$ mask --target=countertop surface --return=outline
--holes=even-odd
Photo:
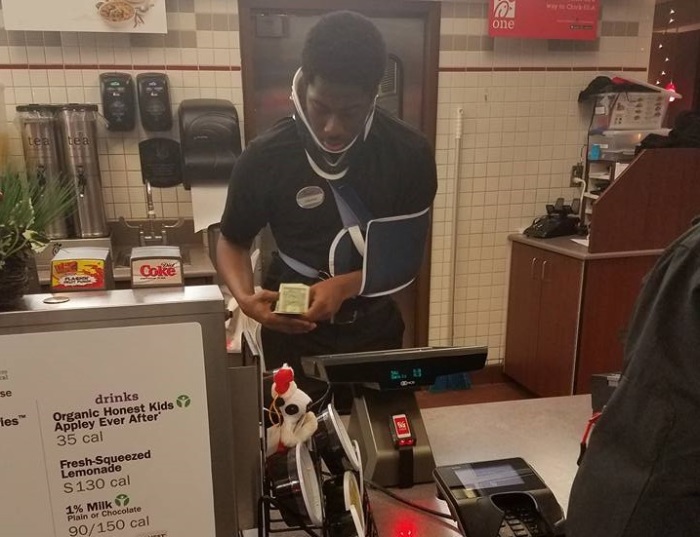
[[[437,466],[515,457],[522,457],[532,466],[553,492],[565,512],[567,508],[570,489],[578,467],[576,463],[579,453],[579,442],[592,411],[589,395],[477,404],[426,409],[421,410]],[[405,507],[381,493],[372,491],[371,502],[380,537],[392,537],[403,534],[415,537],[454,537],[457,533],[455,524],[445,519],[439,519]],[[436,486],[431,483],[415,486],[410,489],[392,489],[393,492],[430,509],[448,513],[447,505],[436,498]]]
[[[634,257],[653,256],[659,256],[663,251],[662,249],[648,250],[636,250],[613,252],[597,253],[591,254],[586,246],[573,242],[573,239],[578,239],[583,238],[578,236],[572,236],[549,238],[544,239],[528,237],[520,233],[508,235],[510,241],[524,244],[563,255],[583,260],[591,260]]]

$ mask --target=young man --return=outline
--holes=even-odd
[[[385,70],[386,50],[382,36],[372,22],[357,13],[343,11],[324,16],[308,33],[302,53],[302,66],[293,79],[292,93],[296,115],[282,120],[247,146],[233,172],[221,226],[221,238],[217,248],[218,270],[245,314],[261,323],[263,350],[268,370],[287,362],[295,369],[299,386],[316,396],[325,387],[303,377],[299,359],[303,355],[400,348],[404,326],[396,304],[386,295],[408,284],[418,271],[427,229],[427,212],[436,192],[436,169],[432,149],[422,134],[374,105],[379,83]],[[418,214],[426,223],[418,247],[400,255],[387,250],[362,258],[369,220]],[[248,251],[255,236],[268,223],[280,251],[264,279],[264,290],[255,294]],[[298,318],[273,313],[280,283],[304,283],[310,285],[310,310]],[[408,266],[411,278],[404,282]],[[367,272],[383,272],[382,278]]]

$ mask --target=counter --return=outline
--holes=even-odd
[[[580,237],[572,236],[549,238],[545,239],[528,237],[519,233],[509,235],[507,240],[514,242],[532,246],[551,252],[582,260],[592,260],[636,257],[659,256],[663,251],[663,249],[620,251],[597,253],[590,253],[586,246],[573,242],[572,238],[582,238]]]
[[[578,467],[576,463],[579,453],[579,442],[591,413],[590,395],[548,398],[425,409],[422,413],[437,466],[515,457],[522,457],[534,468],[553,492],[566,513],[570,489]],[[399,535],[411,535],[415,537],[454,537],[456,524],[430,516],[403,506],[379,492],[373,491],[370,495],[375,521],[379,529],[379,537],[393,537]],[[435,497],[436,488],[434,484],[423,484],[405,490],[391,489],[396,493],[425,507],[447,513],[447,505]]]

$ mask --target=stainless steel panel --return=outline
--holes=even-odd
[[[48,105],[33,107],[29,110],[25,111],[20,110],[18,114],[27,174],[28,177],[34,177],[41,183],[48,181],[62,181],[61,153],[54,107]],[[46,230],[46,235],[51,239],[67,238],[69,234],[66,217],[59,217],[50,223]]]
[[[257,502],[262,493],[262,452],[261,437],[263,433],[258,411],[251,407],[251,402],[260,400],[260,373],[257,364],[243,365],[238,363],[230,365],[228,370],[234,428],[233,434],[236,439],[233,454],[238,523],[241,530],[257,528]]]
[[[75,227],[77,235],[82,238],[103,237],[108,235],[108,231],[102,195],[102,186],[97,145],[97,112],[87,108],[83,109],[77,105],[70,105],[58,111],[58,118],[65,165],[68,179],[75,184],[77,195],[77,207],[75,219]]]

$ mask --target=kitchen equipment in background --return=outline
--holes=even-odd
[[[394,54],[389,53],[384,75],[379,85],[379,89],[377,99],[377,104],[388,111],[395,116],[401,119],[403,116],[403,67],[399,58]]]
[[[189,99],[181,102],[178,113],[179,119],[183,174],[183,183],[188,190],[194,182],[212,182],[217,183],[228,182],[234,165],[241,152],[241,140],[238,116],[235,106],[229,100],[215,99]]]
[[[35,177],[42,185],[47,181],[64,181],[61,163],[61,152],[57,130],[56,111],[57,107],[52,105],[29,104],[16,106],[19,121],[27,174],[28,177]],[[61,239],[70,236],[67,217],[58,217],[46,227],[46,233],[49,239]]]
[[[171,129],[173,124],[169,88],[169,80],[166,74],[162,73],[142,73],[137,76],[137,81],[139,108],[142,127],[147,131],[167,131]]]
[[[142,179],[146,188],[147,217],[150,223],[147,230],[139,225],[139,241],[142,246],[153,244],[167,245],[167,230],[183,225],[183,219],[179,218],[174,225],[161,225],[159,230],[155,230],[155,207],[153,202],[152,187],[161,188],[169,188],[174,187],[182,183],[182,176],[180,144],[174,140],[163,138],[152,138],[139,143],[139,150],[142,173]]]
[[[160,188],[166,188],[176,186],[182,182],[182,176],[180,144],[175,140],[164,138],[150,138],[139,143],[139,151],[142,174],[144,184],[148,183],[152,186]]]
[[[63,158],[67,179],[74,183],[77,193],[76,210],[74,214],[74,226],[77,236],[81,238],[103,237],[108,235],[108,231],[102,194],[102,188],[97,145],[97,105],[89,104],[67,104],[59,106],[57,114]]]
[[[130,74],[117,72],[100,73],[100,86],[103,109],[103,114],[108,124],[107,128],[111,131],[130,131],[134,129],[136,117],[136,101],[133,78]]]

